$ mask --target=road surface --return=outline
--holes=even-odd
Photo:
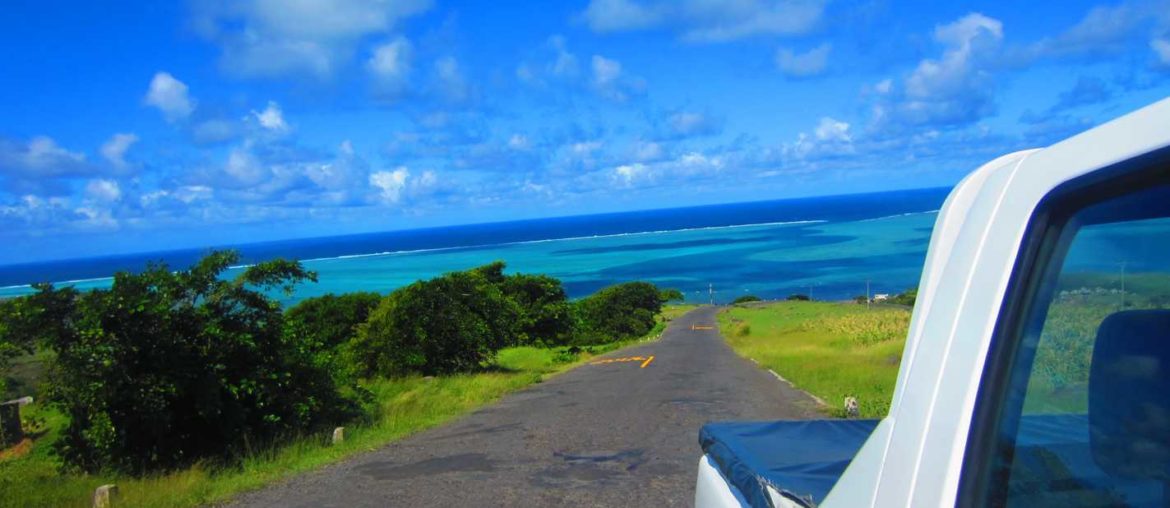
[[[453,422],[272,487],[240,496],[233,506],[329,507],[372,506],[689,506],[692,502],[697,462],[701,452],[697,444],[697,431],[705,422],[735,419],[749,420],[815,417],[814,402],[752,363],[737,356],[722,341],[715,326],[715,307],[703,307],[674,320],[659,341],[621,350],[509,396],[495,404]]]

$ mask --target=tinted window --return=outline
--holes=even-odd
[[[1006,383],[993,393],[981,393],[981,398],[997,398],[999,413],[992,456],[978,467],[988,467],[987,500],[994,505],[1023,506],[1166,506],[1170,466],[1170,217],[1165,209],[1170,200],[1170,187],[1157,186],[1079,207],[1060,219],[1051,250],[1030,269],[1041,271],[1029,287],[1019,288],[1030,297],[1020,327],[999,339],[1017,341]]]

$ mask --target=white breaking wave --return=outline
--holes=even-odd
[[[307,259],[302,262],[312,262],[371,257],[403,255],[432,252],[449,251],[467,249],[475,249],[555,242],[598,239],[683,232],[751,227],[826,223],[826,220],[806,220],[802,221],[775,222],[689,228],[620,233],[598,235],[530,240],[484,244],[479,244],[438,248],[389,251],[374,253],[343,255],[339,256]]]

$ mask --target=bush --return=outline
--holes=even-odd
[[[760,298],[754,295],[745,295],[739,297],[732,301],[733,305],[745,303],[756,302],[762,300]]]
[[[908,306],[914,306],[916,301],[917,293],[917,288],[910,288],[904,292],[895,296],[889,300],[891,303]]]
[[[646,282],[632,282],[607,287],[588,297],[579,300],[575,306],[580,328],[579,341],[586,343],[608,343],[640,337],[650,332],[655,324],[655,316],[661,312],[663,302],[662,295],[654,285]]]
[[[359,326],[357,335],[350,345],[347,353],[362,374],[392,376],[416,373],[428,375],[443,374],[478,369],[500,349],[511,343],[518,330],[520,311],[516,303],[505,296],[490,275],[476,269],[465,272],[454,272],[426,281],[421,281],[396,290],[383,300],[371,314],[367,322]]]
[[[303,300],[285,312],[285,328],[299,343],[304,344],[316,351],[327,351],[347,342],[355,336],[357,327],[368,319],[369,314],[382,300],[382,295],[371,292],[356,292],[339,295],[329,294]]]
[[[661,290],[660,298],[664,303],[673,301],[682,302],[685,300],[685,296],[680,290],[671,288]]]
[[[808,295],[802,294],[792,294],[785,299],[788,301],[809,301],[812,299]]]
[[[524,345],[555,346],[567,344],[572,337],[574,325],[571,306],[560,280],[544,275],[515,274],[504,278],[499,284],[504,296],[515,303],[519,311],[518,330],[510,345]]]
[[[304,347],[285,338],[281,306],[262,292],[280,287],[289,293],[295,283],[316,278],[298,263],[278,260],[253,265],[232,281],[220,279],[225,270],[240,260],[236,252],[213,252],[186,271],[172,272],[165,264],[151,265],[139,274],[117,273],[111,288],[84,293],[43,285],[28,300],[31,311],[6,322],[9,327],[40,330],[36,337],[56,353],[48,378],[48,398],[70,418],[54,448],[66,464],[86,471],[113,470],[135,473],[185,466],[204,458],[229,458],[284,436],[321,428],[354,415],[357,405],[339,395],[327,370],[316,367]]]

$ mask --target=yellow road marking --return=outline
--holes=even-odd
[[[639,362],[643,362],[642,367],[644,367],[652,361],[654,357],[652,355],[648,357],[636,356],[601,360],[589,363],[592,365],[600,365],[612,363]]]
[[[654,360],[654,356],[652,355],[651,355],[641,364],[640,368],[644,368],[648,365]]]

